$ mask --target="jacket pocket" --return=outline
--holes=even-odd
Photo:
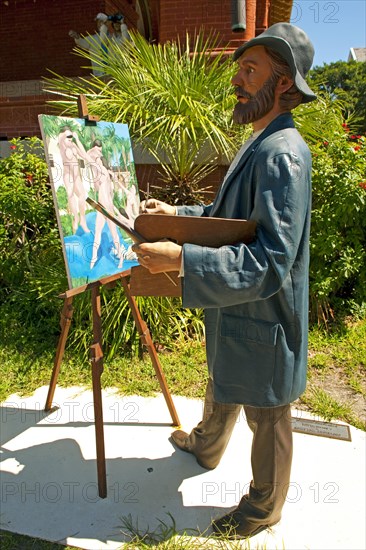
[[[278,332],[280,327],[278,323],[226,315],[224,314],[221,320],[219,352],[216,357],[216,364],[214,368],[214,376],[219,385],[228,387],[233,386],[240,387],[245,395],[261,394],[265,402],[273,392],[272,388],[276,358],[276,348]]]
[[[220,334],[221,338],[226,339],[231,339],[238,343],[245,341],[268,346],[276,346],[277,336],[279,325],[280,324],[267,321],[231,316],[224,314],[222,318]]]

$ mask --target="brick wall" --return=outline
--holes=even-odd
[[[119,11],[125,15],[127,24],[131,29],[137,25],[136,0],[8,0],[0,3],[0,139],[36,135],[40,135],[37,117],[38,113],[46,113],[51,111],[46,104],[47,96],[42,92],[40,80],[50,74],[47,69],[66,76],[81,76],[89,73],[88,69],[82,69],[80,65],[85,65],[87,61],[73,54],[74,41],[68,35],[70,28],[82,34],[94,33],[96,28],[94,19],[96,14],[101,11],[110,14]],[[178,35],[183,39],[187,31],[192,33],[204,26],[207,33],[213,29],[220,34],[221,46],[234,49],[245,40],[252,38],[257,30],[267,26],[270,0],[246,0],[246,18],[247,28],[245,32],[234,33],[231,29],[231,0],[148,0],[152,32],[151,38],[160,42],[176,39]]]
[[[68,35],[70,28],[82,34],[94,33],[96,29],[94,18],[100,11],[110,14],[119,12],[124,14],[129,27],[136,25],[137,17],[132,0],[7,0],[7,4],[0,2],[0,28],[1,36],[0,59],[0,139],[40,135],[37,114],[50,112],[50,108],[46,103],[48,96],[42,92],[41,79],[51,75],[48,69],[66,76],[80,76],[89,74],[89,70],[80,67],[88,62],[72,53],[75,42]]]
[[[161,0],[160,5],[160,26],[159,38],[160,42],[164,42],[178,36],[184,39],[186,31],[193,32],[200,29],[203,25],[206,31],[214,30],[219,31],[223,42],[230,40],[231,31],[230,33],[231,21],[230,0],[203,0],[199,2],[194,0],[187,0],[184,2],[177,0]]]
[[[128,27],[136,26],[137,17],[131,1],[126,0],[54,0],[8,0],[8,5],[1,1],[0,10],[1,47],[0,54],[0,81],[34,80],[48,75],[47,68],[66,76],[76,76],[89,73],[86,69],[81,69],[81,65],[85,65],[85,61],[72,53],[75,42],[68,35],[69,30],[73,29],[82,34],[89,33],[93,34],[96,30],[94,18],[98,12],[114,13],[119,11],[125,15]]]
[[[207,32],[214,31],[219,33],[221,47],[229,46],[230,51],[235,48],[244,41],[253,38],[256,32],[256,18],[257,4],[259,4],[259,12],[263,20],[262,9],[266,12],[269,8],[270,0],[246,0],[246,31],[240,32],[232,32],[232,0],[185,0],[184,2],[179,0],[160,0],[160,7],[159,30],[159,41],[164,42],[175,39],[178,35],[181,39],[185,37],[187,31],[192,34],[202,28]]]
[[[80,59],[71,53],[74,42],[68,35],[70,28],[82,32],[94,32],[95,27],[93,19],[99,11],[103,11],[105,2],[98,0],[81,0],[77,2],[70,0],[39,0],[32,2],[25,0],[8,0],[8,6],[1,2],[0,15],[1,43],[7,47],[1,47],[0,62],[0,81],[32,80],[44,77],[48,74],[47,68],[68,76],[81,74],[86,71],[80,71]]]
[[[46,100],[46,96],[34,95],[29,95],[25,97],[18,97],[9,102],[7,102],[0,98],[0,138],[5,138],[10,139],[16,137],[36,136],[40,137],[40,131],[38,121],[38,114],[42,113],[46,114],[50,112],[50,108],[45,104]]]

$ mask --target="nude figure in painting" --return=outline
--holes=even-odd
[[[127,217],[133,227],[135,219],[139,213],[139,198],[135,184],[130,185],[131,175],[129,171],[125,171],[114,174],[113,180],[116,186],[116,189],[122,191],[125,197],[126,201],[124,206],[124,210]]]
[[[113,203],[113,183],[111,179],[110,174],[107,168],[103,163],[102,145],[99,140],[94,140],[92,148],[87,151],[90,162],[89,166],[91,170],[94,188],[97,193],[97,201],[119,218],[120,216],[126,224],[126,218],[122,216],[115,207]],[[110,220],[104,217],[101,213],[97,211],[96,216],[95,231],[92,256],[89,269],[93,268],[97,260],[98,252],[101,240],[101,235],[103,227],[107,222],[114,244],[114,251],[119,260],[119,268],[123,266],[123,261],[126,256],[126,248],[120,243],[120,239],[117,230],[116,225]]]
[[[63,182],[65,186],[67,194],[69,212],[72,216],[72,225],[73,233],[75,233],[79,224],[86,233],[91,232],[87,226],[85,215],[87,194],[82,181],[79,162],[80,159],[86,159],[85,151],[76,133],[71,131],[69,126],[62,127],[58,137],[58,142],[63,164]]]

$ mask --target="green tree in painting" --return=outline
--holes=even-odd
[[[84,147],[86,151],[90,149],[92,145],[95,140],[102,140],[102,133],[100,129],[97,125],[85,125],[79,134],[79,138]]]
[[[68,204],[67,195],[65,187],[61,186],[57,189],[57,198],[58,208],[61,210],[67,210]]]
[[[69,126],[72,132],[76,132],[80,130],[80,126],[78,124],[74,119],[70,118],[63,119],[63,118],[53,116],[43,115],[42,120],[42,124],[45,134],[47,138],[55,138],[59,135],[60,131],[63,126]]]
[[[127,170],[129,168],[130,162],[131,144],[130,140],[126,138],[122,138],[121,145],[121,147],[120,164],[123,170]]]
[[[42,118],[42,123],[45,135],[49,138],[54,137],[54,138],[58,136],[60,128],[60,122],[58,117],[49,116],[45,114]]]
[[[119,156],[119,152],[121,145],[122,139],[116,134],[116,130],[113,124],[109,124],[103,131],[103,135],[102,139],[103,145],[103,151],[105,151],[105,155],[109,166],[113,165],[115,166]]]

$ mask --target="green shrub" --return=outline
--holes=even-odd
[[[331,139],[312,145],[313,161],[313,199],[311,241],[310,292],[312,317],[327,320],[336,311],[342,309],[349,314],[351,305],[357,304],[360,308],[366,300],[366,136],[354,136],[349,133],[348,127],[344,124],[344,128],[334,133]]]
[[[47,168],[43,155],[42,142],[36,138],[26,140],[14,139],[11,146],[12,155],[0,161],[0,294],[0,303],[4,312],[6,308],[25,325],[42,325],[42,330],[52,333],[57,330],[58,322],[54,316],[59,306],[56,294],[65,288],[66,280],[51,192],[48,181]]]

